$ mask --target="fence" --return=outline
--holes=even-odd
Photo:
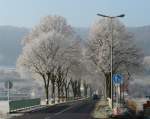
[[[12,112],[16,110],[19,110],[31,107],[38,105],[40,105],[40,103],[41,99],[39,98],[35,99],[28,99],[22,100],[10,101],[9,104],[9,111]]]

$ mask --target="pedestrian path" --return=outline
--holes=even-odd
[[[94,109],[92,116],[93,115],[94,118],[103,119],[108,119],[110,114],[112,113],[112,112],[109,106],[108,101],[107,101],[103,99],[99,100],[101,101],[98,101],[95,107],[95,111]]]

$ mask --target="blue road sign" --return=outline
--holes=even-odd
[[[114,74],[112,78],[113,82],[113,83],[117,84],[121,84],[123,81],[123,76],[120,74]]]

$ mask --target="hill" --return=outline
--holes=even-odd
[[[26,33],[27,34],[29,30],[25,28],[22,28],[10,26],[0,26],[0,66],[15,66],[15,63],[18,56],[21,51],[21,41],[23,37],[24,37]]]
[[[21,41],[26,34],[28,34],[29,30],[30,29],[25,28],[10,26],[0,26],[0,67],[4,66],[5,67],[15,67],[17,57],[18,57],[20,53],[22,48],[21,43]],[[130,32],[134,34],[136,44],[144,51],[145,55],[150,56],[150,26],[144,26],[140,27],[132,27],[128,28]],[[87,39],[87,37],[89,29],[87,28],[74,28],[76,33],[83,39]]]

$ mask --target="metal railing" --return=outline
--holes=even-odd
[[[9,106],[10,112],[13,112],[14,111],[23,109],[28,108],[35,106],[40,105],[41,99],[39,98],[35,99],[29,99],[21,100],[11,101],[9,102]]]

